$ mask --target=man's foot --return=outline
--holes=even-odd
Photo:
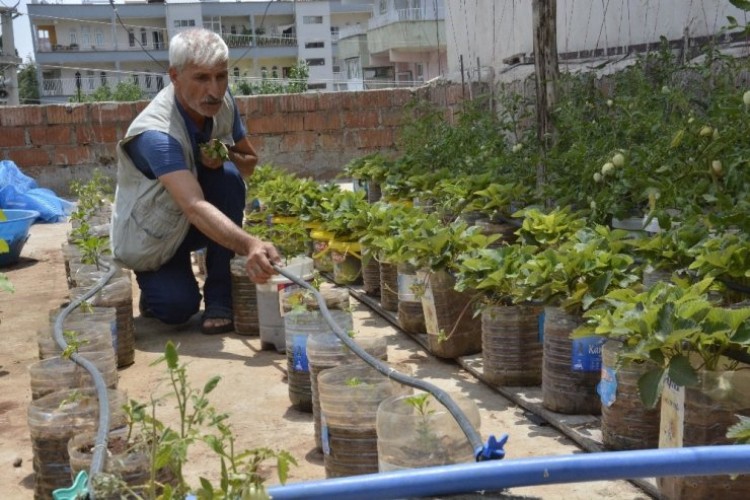
[[[229,333],[234,331],[234,325],[232,319],[226,318],[212,318],[204,316],[201,326],[201,333],[208,335],[211,335]]]

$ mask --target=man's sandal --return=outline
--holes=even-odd
[[[220,314],[204,314],[201,320],[201,333],[208,335],[212,335],[229,333],[234,331],[233,319]],[[207,326],[206,323],[209,320],[225,320],[228,322],[211,326]]]

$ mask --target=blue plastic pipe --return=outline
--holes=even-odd
[[[479,491],[498,491],[506,488],[579,482],[671,476],[709,475],[750,473],[750,445],[719,445],[697,447],[591,453],[484,462],[433,467],[347,477],[270,487],[267,491],[271,498],[277,500],[305,499],[381,500],[467,493]]]

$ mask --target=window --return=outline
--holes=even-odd
[[[152,32],[152,36],[153,44],[155,49],[160,50],[164,49],[165,47],[163,32],[159,31],[154,31]]]
[[[205,17],[203,20],[203,27],[208,30],[221,34],[222,30],[222,26],[220,21],[220,17]]]
[[[102,86],[107,86],[107,79],[106,72],[102,71],[100,74],[101,87]]]
[[[334,39],[338,39],[339,35],[339,27],[337,26],[331,26],[330,29],[331,37]]]
[[[360,62],[359,58],[352,58],[346,60],[346,74],[348,79],[357,78],[361,78],[361,71]]]
[[[141,28],[140,33],[140,37],[141,43],[144,47],[148,45],[148,36],[147,32],[145,28]]]
[[[81,43],[83,47],[88,48],[91,44],[90,27],[86,26],[84,26],[81,30]]]
[[[240,70],[238,67],[234,67],[233,70],[233,74],[235,78],[239,78],[240,76]]]
[[[324,66],[325,64],[325,59],[323,58],[315,58],[311,59],[306,59],[306,62],[308,66]]]
[[[132,75],[133,83],[136,87],[140,87],[140,79],[138,74],[136,73],[135,73]]]
[[[128,38],[129,46],[131,47],[135,47],[135,35],[133,30],[131,29],[129,30],[128,31]]]
[[[191,19],[189,20],[175,20],[174,22],[174,26],[175,28],[179,28],[194,27],[195,25],[195,20]]]
[[[93,70],[87,70],[87,80],[89,85],[88,86],[90,90],[94,90],[94,86],[95,74]]]
[[[103,31],[99,30],[97,30],[95,34],[95,45],[99,47],[103,47],[104,45],[104,38]]]
[[[145,78],[145,83],[147,88],[150,89],[152,85],[152,76],[150,73],[146,73]]]
[[[327,88],[326,83],[314,83],[312,84],[308,84],[307,88],[309,89],[307,90],[323,90]]]
[[[306,49],[319,48],[324,48],[325,45],[323,41],[316,41],[314,42],[307,42],[305,43],[305,47]]]
[[[163,76],[161,75],[157,75],[156,81],[157,87],[158,90],[162,90],[164,87],[164,83]]]
[[[303,24],[323,24],[323,16],[303,16]]]
[[[69,42],[71,45],[79,43],[77,41],[77,33],[75,30],[71,30],[69,34],[69,38],[70,42]]]
[[[387,13],[388,5],[388,0],[380,0],[379,3],[379,10],[380,14],[385,14]]]

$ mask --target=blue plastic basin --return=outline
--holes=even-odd
[[[39,212],[30,210],[10,209],[4,209],[3,211],[7,219],[6,221],[0,221],[0,239],[5,240],[11,250],[6,253],[0,253],[0,267],[12,265],[18,262],[21,251],[27,240],[29,235],[29,228],[39,216]]]

